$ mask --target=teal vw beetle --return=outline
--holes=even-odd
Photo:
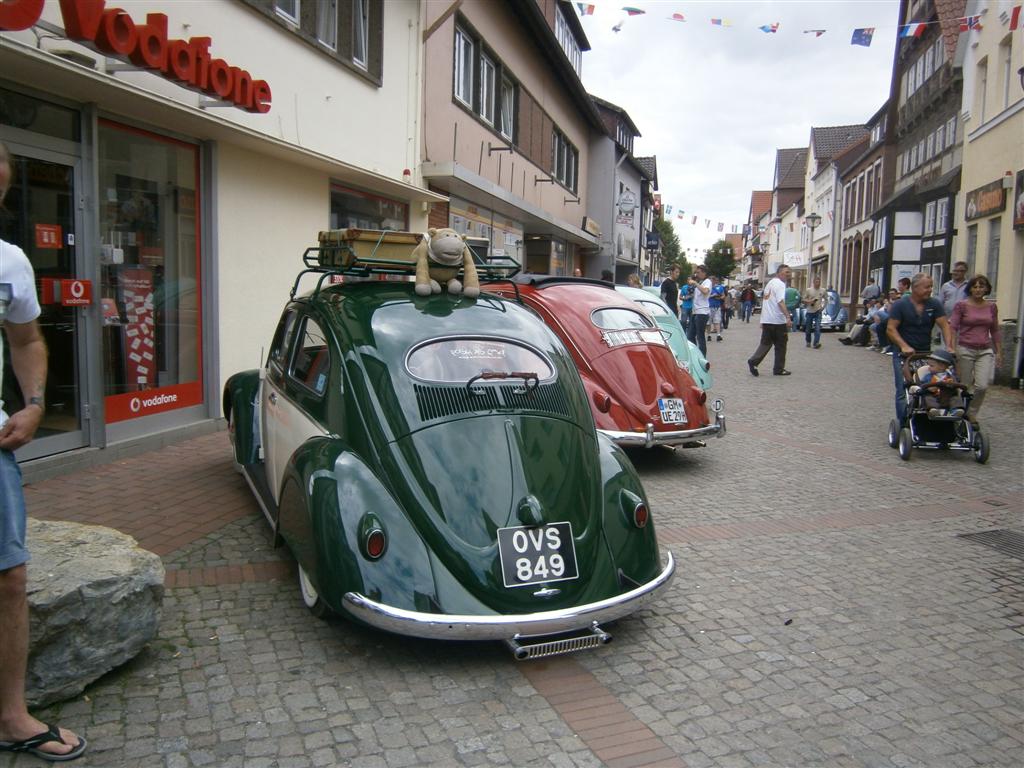
[[[609,439],[597,433],[580,377],[564,345],[529,308],[496,296],[416,295],[403,262],[337,252],[348,246],[309,248],[262,369],[237,373],[226,382],[223,403],[236,460],[274,530],[296,557],[302,600],[318,616],[332,611],[385,631],[422,638],[505,641],[520,659],[549,655],[607,643],[610,637],[602,625],[636,611],[670,581],[675,568],[671,552],[663,565],[644,490],[629,460]],[[304,274],[318,278],[314,290],[296,296]]]

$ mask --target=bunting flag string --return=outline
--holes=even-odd
[[[923,35],[929,26],[941,24],[941,20],[913,22],[895,26],[898,39],[918,38]],[[850,45],[855,46],[870,47],[878,27],[853,28]],[[642,16],[649,14],[645,9],[634,6],[623,6],[618,9],[627,15],[612,27],[612,31],[617,33],[623,30],[627,18]],[[956,18],[961,33],[982,29],[981,15],[970,15]],[[597,3],[576,2],[575,4],[581,17],[593,16],[598,7]],[[1012,32],[1021,26],[1021,5],[1013,7],[1010,17],[1009,28]],[[778,34],[781,26],[780,22],[763,23],[755,27],[766,34]],[[722,28],[733,28],[733,23],[728,19],[717,17],[709,17],[710,25]],[[804,29],[801,33],[819,38],[826,34],[827,29]],[[664,18],[677,22],[687,22],[686,16],[680,12],[675,12]]]
[[[1009,24],[1009,31],[1016,31],[1020,23],[1022,5],[1018,5],[1013,7],[1011,12]]]

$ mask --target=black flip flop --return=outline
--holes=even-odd
[[[64,762],[76,759],[84,753],[87,747],[87,742],[83,737],[79,736],[78,744],[69,752],[62,754],[49,753],[38,748],[43,745],[52,742],[67,744],[60,736],[59,730],[55,725],[47,724],[48,730],[35,736],[20,741],[10,742],[0,742],[0,752],[27,753],[44,760],[52,762]]]

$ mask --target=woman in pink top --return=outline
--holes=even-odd
[[[992,376],[995,359],[1001,354],[1001,338],[998,323],[998,312],[996,304],[985,299],[991,292],[992,288],[988,279],[983,275],[976,275],[967,284],[968,299],[959,301],[954,307],[950,322],[957,339],[956,348],[959,381],[971,388],[972,400],[966,416],[977,427],[977,415]]]

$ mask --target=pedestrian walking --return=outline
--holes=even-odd
[[[680,314],[680,322],[685,332],[688,331],[693,308],[694,290],[693,286],[688,282],[681,285],[679,296]]]
[[[716,341],[721,342],[722,338],[721,333],[723,326],[724,298],[726,294],[724,285],[721,284],[720,280],[716,275],[710,278],[712,285],[711,293],[709,295],[709,320],[707,341],[711,341],[712,334],[715,335]]]
[[[813,346],[816,350],[821,347],[821,320],[826,292],[821,287],[821,277],[815,276],[812,282],[812,286],[805,289],[801,297],[802,302],[805,307],[804,321],[805,341],[808,348],[812,347],[812,333],[813,335]]]
[[[740,294],[740,300],[742,303],[742,320],[747,323],[751,322],[754,304],[756,300],[756,293],[751,285],[747,284]]]
[[[968,387],[972,397],[966,416],[974,426],[978,426],[978,414],[993,374],[995,360],[1001,356],[1001,336],[998,321],[998,309],[996,303],[985,300],[993,288],[985,275],[975,275],[966,285],[969,298],[959,302],[954,306],[950,324],[956,336],[957,371],[960,382]]]
[[[662,282],[660,288],[660,295],[662,299],[669,307],[677,318],[679,314],[678,300],[679,290],[677,281],[680,271],[679,265],[673,265],[669,271],[669,275]]]
[[[698,347],[703,355],[707,357],[707,349],[705,336],[710,314],[710,302],[709,298],[713,282],[707,277],[706,267],[702,265],[697,265],[688,283],[694,291],[693,309],[687,333],[687,338]]]
[[[26,511],[19,468],[13,451],[31,441],[44,415],[44,397],[47,366],[47,351],[37,320],[40,313],[32,265],[21,248],[0,240],[0,369],[2,379],[4,339],[10,347],[10,360],[25,403],[23,407],[8,416],[0,399],[0,626],[3,634],[0,643],[0,752],[26,753],[51,761],[73,760],[85,752],[87,744],[85,739],[66,729],[44,724],[28,713],[25,697],[29,628],[26,564],[30,557],[25,545]],[[7,147],[0,142],[0,208],[13,175],[13,164]]]
[[[957,261],[953,266],[951,272],[951,278],[940,286],[939,297],[947,317],[952,317],[954,306],[959,302],[970,298],[966,276],[969,265],[964,261]]]
[[[800,324],[800,312],[801,294],[799,290],[792,286],[787,286],[785,294],[785,302],[788,313],[792,319],[793,323],[790,330],[795,332]]]
[[[903,376],[903,362],[906,357],[918,352],[930,352],[932,329],[937,325],[941,332],[947,350],[953,348],[952,331],[940,300],[932,296],[933,280],[927,273],[918,273],[911,280],[911,293],[894,302],[890,310],[887,328],[887,334],[895,349],[892,357],[895,388],[895,409],[898,422],[903,425],[906,414],[906,395]]]
[[[747,362],[750,372],[754,377],[759,376],[758,366],[770,349],[774,346],[774,357],[773,374],[779,376],[788,376],[792,373],[785,368],[788,329],[792,324],[792,318],[787,308],[785,299],[787,282],[791,275],[791,269],[783,263],[778,269],[775,276],[765,286],[762,297],[761,321],[761,337],[759,345]]]

